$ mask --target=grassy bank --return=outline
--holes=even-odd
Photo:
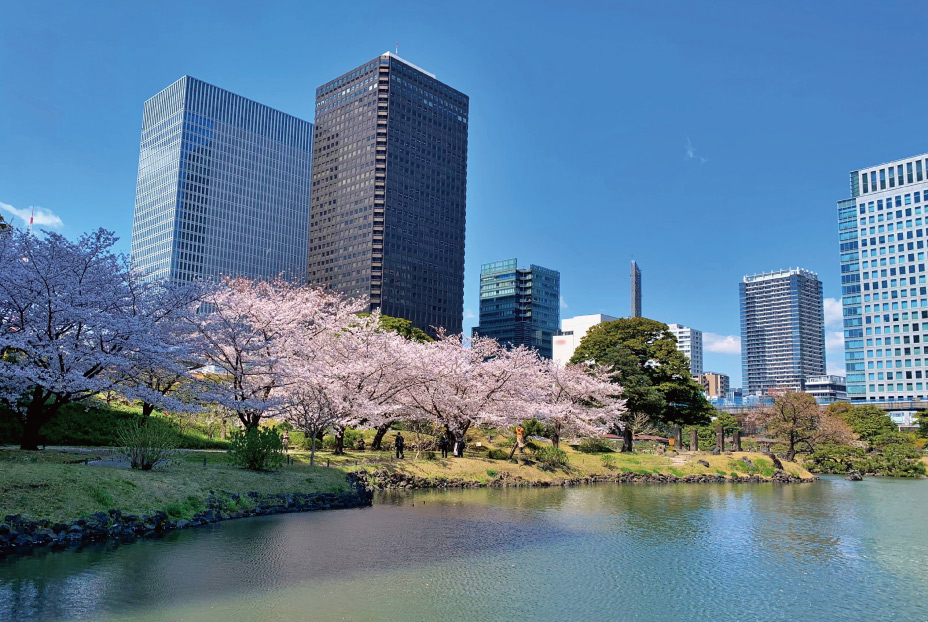
[[[386,462],[342,467],[348,469],[362,469],[370,473],[383,470],[432,479],[460,479],[487,484],[493,479],[517,477],[527,481],[557,483],[565,480],[596,476],[614,476],[621,473],[628,473],[673,475],[681,478],[691,475],[718,475],[726,477],[758,476],[770,478],[776,471],[769,457],[754,452],[737,452],[715,456],[708,454],[682,454],[676,458],[642,453],[628,454],[615,453],[603,454],[585,454],[568,447],[565,451],[569,458],[568,466],[545,470],[529,453],[515,456],[515,461],[490,459],[476,456],[459,459],[414,459],[396,460]],[[813,475],[797,463],[784,463],[784,471],[797,477],[808,478]],[[699,459],[709,463],[709,467],[699,464]],[[742,460],[746,457],[754,467]],[[605,463],[601,457],[610,456]]]
[[[338,470],[298,463],[273,473],[251,472],[228,465],[225,453],[192,452],[183,454],[180,460],[164,469],[146,472],[111,466],[84,465],[84,460],[103,457],[104,451],[77,452],[57,451],[22,452],[18,450],[1,450],[0,455],[0,518],[9,514],[20,514],[32,519],[45,519],[62,522],[87,517],[94,513],[114,509],[130,514],[143,514],[155,511],[164,511],[174,518],[186,518],[203,509],[203,502],[212,491],[242,494],[253,491],[263,494],[290,493],[340,492],[347,489],[344,472]]]

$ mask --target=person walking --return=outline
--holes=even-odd
[[[397,459],[401,459],[404,458],[404,448],[405,440],[401,433],[402,432],[398,432],[394,442],[395,450]]]
[[[446,436],[441,436],[439,440],[438,446],[441,452],[441,458],[448,458],[448,447],[449,443]]]

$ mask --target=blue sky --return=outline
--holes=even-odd
[[[835,202],[849,195],[849,170],[928,151],[923,121],[928,93],[924,70],[927,6],[918,3],[806,2],[465,3],[349,2],[82,3],[3,0],[0,63],[0,213],[7,219],[35,204],[44,222],[70,236],[102,225],[117,231],[127,252],[130,235],[143,101],[186,73],[311,121],[315,86],[399,44],[399,55],[471,96],[465,317],[475,314],[480,263],[512,257],[561,271],[562,317],[593,313],[628,315],[629,261],[634,256],[643,270],[643,310],[647,317],[690,325],[706,332],[705,368],[731,374],[733,386],[740,386],[738,283],[744,274],[798,266],[818,272],[825,285],[830,370],[841,372],[840,291]]]

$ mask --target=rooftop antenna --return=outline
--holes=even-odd
[[[398,42],[396,42],[395,45],[395,55],[399,56],[398,55]]]
[[[29,225],[29,232],[30,236],[32,235],[34,218],[34,205],[29,207],[31,207],[31,213]]]

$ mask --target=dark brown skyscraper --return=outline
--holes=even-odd
[[[389,52],[317,88],[312,180],[308,281],[353,296],[369,297],[372,308],[379,307],[383,313],[412,321],[414,325],[432,333],[431,327],[443,327],[454,333],[462,330],[466,193],[468,97]]]

